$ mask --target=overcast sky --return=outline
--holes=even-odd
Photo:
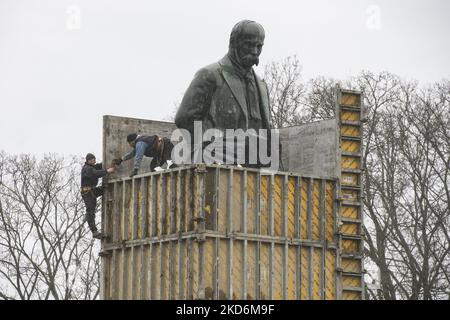
[[[347,1],[236,1],[210,1],[54,0],[0,0],[0,149],[10,153],[30,153],[38,155],[50,152],[71,155],[83,155],[88,152],[95,152],[100,159],[102,138],[102,116],[106,114],[159,120],[166,119],[173,111],[175,102],[180,101],[196,70],[221,58],[227,51],[229,35],[234,24],[242,19],[256,20],[262,24],[266,31],[265,43],[257,72],[262,73],[262,64],[296,54],[303,65],[304,80],[321,75],[342,79],[366,69],[376,72],[386,70],[409,79],[416,79],[424,84],[450,77],[450,18],[450,1],[443,0]]]

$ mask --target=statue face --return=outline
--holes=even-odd
[[[264,44],[264,32],[259,25],[253,23],[247,25],[244,29],[242,34],[238,42],[237,51],[241,62],[244,67],[249,68],[254,65],[258,65],[259,61],[259,55],[261,54],[262,48]]]

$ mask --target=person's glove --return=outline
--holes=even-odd
[[[129,176],[129,177],[133,177],[133,176],[137,175],[138,171],[138,169],[136,168],[134,169],[133,170]]]
[[[112,164],[115,165],[120,166],[122,162],[122,159],[118,158],[112,160]]]

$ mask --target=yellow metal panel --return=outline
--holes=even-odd
[[[361,285],[361,277],[357,276],[350,276],[344,275],[343,278],[343,286],[346,287],[360,287]]]
[[[283,299],[283,254],[284,246],[282,245],[275,245],[274,250],[273,267],[275,271],[273,274],[273,299],[275,300],[279,300]]]
[[[219,232],[226,232],[227,226],[227,206],[231,206],[231,203],[228,203],[227,194],[228,196],[228,171],[222,170],[220,170],[220,177],[219,181],[220,181],[219,193],[218,197],[219,197],[218,220],[218,224]]]
[[[192,283],[192,297],[188,298],[190,299],[199,299],[200,297],[200,290],[198,281],[199,273],[199,243],[195,241],[190,241],[191,246],[192,247],[188,249],[188,256],[190,253],[191,265],[191,275],[190,273],[191,278],[190,279]]]
[[[122,207],[123,209],[123,200],[124,202],[123,195],[123,190],[122,192],[123,187],[123,183],[117,183],[117,198],[118,196],[117,203],[118,201],[117,208],[118,212],[117,214],[118,218],[114,220],[117,224],[117,232],[116,237],[117,238],[113,239],[118,241],[123,239],[122,234],[123,236],[123,223],[124,217]]]
[[[221,300],[228,299],[228,271],[230,267],[228,260],[229,250],[229,242],[226,240],[220,240],[219,245],[219,270],[218,274],[219,280],[219,293],[218,298]]]
[[[359,121],[360,119],[360,110],[351,111],[347,110],[343,110],[342,112],[341,110],[341,120],[344,121]]]
[[[133,212],[134,214],[133,208],[132,193],[132,181],[127,181],[126,184],[126,207],[128,211],[127,211],[126,232],[126,239],[132,239],[132,231],[133,223],[132,225],[133,219]]]
[[[162,250],[162,254],[161,258],[163,263],[161,267],[162,267],[161,274],[161,286],[163,287],[161,299],[169,299],[170,285],[169,280],[169,275],[170,271],[169,266],[169,252],[170,248],[168,242],[163,242],[161,250]]]
[[[177,216],[176,205],[178,201],[177,197],[176,180],[176,174],[172,172],[171,176],[172,177],[168,176],[167,185],[168,195],[168,204],[167,208],[168,216],[168,233],[171,234],[175,233],[179,231],[180,230],[176,229],[177,223]]]
[[[356,235],[359,233],[359,229],[357,224],[353,223],[343,223],[341,227],[341,231],[343,234],[352,235]]]
[[[246,299],[241,295],[243,295],[242,290],[242,284],[244,279],[243,270],[242,251],[243,253],[243,241],[234,241],[233,250],[233,299]]]
[[[188,279],[190,275],[189,274],[188,257],[190,253],[188,246],[188,241],[186,240],[182,240],[181,243],[181,254],[180,271],[182,274],[182,279],[183,279],[181,284],[180,293],[182,299],[187,299],[189,298],[187,293],[188,293],[189,280]]]
[[[191,212],[191,209],[189,205],[190,201],[192,201],[191,194],[192,191],[190,185],[190,181],[188,173],[188,171],[185,171],[182,175],[182,181],[181,183],[183,184],[182,189],[184,194],[183,199],[183,208],[184,214],[182,214],[182,231],[188,231],[189,229],[189,212]]]
[[[256,299],[256,269],[257,265],[256,254],[256,242],[252,241],[248,241],[247,248],[247,299],[252,300]]]
[[[118,292],[119,290],[120,264],[119,266],[119,250],[113,250],[111,257],[111,265],[109,281],[110,281],[110,298],[113,299],[119,299],[120,297]]]
[[[296,280],[297,272],[301,271],[300,270],[296,270],[296,256],[297,248],[294,246],[289,246],[288,251],[288,272],[287,287],[288,285],[287,299],[292,300],[296,299],[296,284],[297,286]]]
[[[136,187],[138,188],[137,197],[137,211],[135,215],[135,216],[137,220],[137,233],[136,237],[139,239],[143,238],[142,237],[142,230],[141,221],[142,221],[141,217],[142,211],[141,213],[141,208],[143,197],[141,190],[141,183],[138,183]]]
[[[288,237],[293,238],[295,237],[295,227],[296,223],[295,218],[295,178],[293,177],[289,177],[288,182],[288,203],[287,207],[288,211],[287,213],[288,215],[287,219],[288,225]]]
[[[112,285],[110,273],[111,273],[111,266],[112,256],[106,256],[101,259],[101,261],[103,268],[103,292],[104,298],[105,300],[110,299],[111,299],[111,283]]]
[[[319,199],[320,181],[315,179],[313,183],[313,201],[312,220],[313,224],[312,225],[312,239],[315,240],[319,240],[320,238],[320,233],[319,204]]]
[[[216,203],[216,197],[218,196],[216,193],[216,187],[217,179],[216,175],[217,175],[216,169],[212,168],[209,168],[204,180],[204,191],[202,194],[205,200],[204,208],[202,208],[202,212],[204,212],[205,220],[205,230],[215,230],[215,221],[216,215],[215,217]]]
[[[114,270],[114,251],[110,253],[112,254],[109,256],[105,257],[105,261],[109,264],[107,265],[108,271],[108,272],[104,274],[108,276],[105,280],[104,286],[104,290],[105,300],[114,299],[114,289],[115,281],[111,281],[115,279],[115,278],[113,274]]]
[[[128,215],[126,201],[126,196],[125,198],[126,192],[125,183],[121,183],[120,194],[121,199],[120,208],[120,237],[119,235],[120,240],[122,240],[126,239],[126,220]]]
[[[276,236],[281,236],[283,235],[283,231],[282,229],[283,225],[282,208],[283,200],[282,196],[283,184],[283,177],[279,175],[275,175],[274,206],[274,232]]]
[[[140,278],[141,258],[141,254],[142,252],[140,247],[136,246],[134,246],[132,251],[133,255],[132,266],[132,285],[131,287],[132,299],[142,299],[140,295],[141,291],[140,289],[141,287]]]
[[[169,262],[170,264],[169,275],[170,293],[169,295],[170,299],[177,299],[179,296],[179,263],[178,242],[176,241],[171,241],[170,244],[170,258]]]
[[[260,298],[263,300],[269,299],[269,277],[272,277],[269,273],[269,251],[270,245],[266,243],[261,243],[260,252],[260,270],[261,274],[260,287]]]
[[[301,210],[300,225],[301,239],[307,239],[307,198],[308,180],[304,179],[302,179],[301,190]]]
[[[151,259],[150,252],[150,246],[146,245],[143,248],[141,260],[142,266],[141,272],[143,273],[143,283],[141,283],[141,286],[143,286],[143,294],[140,298],[147,300],[151,298],[149,294],[150,284],[149,282],[151,274],[150,273],[150,257]]]
[[[360,167],[360,159],[356,157],[348,156],[342,156],[341,159],[341,164],[342,168],[347,169],[359,169]]]
[[[342,93],[341,96],[340,106],[346,106],[357,107],[359,106],[360,98],[360,94],[348,93]]]
[[[359,240],[347,239],[343,239],[342,242],[342,249],[344,253],[358,253],[359,251]]]
[[[321,266],[321,257],[322,249],[314,249],[313,252],[313,300],[318,300],[321,298],[320,295],[320,275],[322,271]]]
[[[334,250],[327,250],[326,253],[326,259],[325,266],[326,264],[325,277],[325,299],[328,300],[332,300],[336,299],[336,276],[335,271],[336,267],[335,262],[336,257],[335,252]]]
[[[346,185],[351,186],[359,186],[358,180],[359,182],[358,175],[359,174],[347,173],[342,173],[341,176],[341,185],[346,186]]]
[[[326,183],[325,192],[325,229],[326,240],[329,241],[333,241],[334,239],[334,227],[335,223],[334,218],[334,205],[333,207],[334,201],[333,202],[334,194],[334,186],[332,182],[328,182]]]
[[[210,238],[203,242],[204,248],[204,271],[205,293],[205,299],[209,300],[213,298],[213,287],[214,289],[213,279],[215,275],[214,268],[215,261],[214,250],[215,240]]]
[[[117,288],[116,293],[117,291],[117,297],[118,299],[122,299],[123,295],[124,271],[124,258],[123,249],[119,249],[121,250],[116,250],[117,262],[117,275],[118,279],[116,280]]]
[[[303,300],[307,300],[308,298],[309,284],[308,273],[309,267],[309,263],[308,254],[309,248],[303,247],[301,249],[301,299]]]
[[[342,150],[348,152],[356,152],[354,153],[360,152],[360,143],[359,141],[347,140],[342,140],[341,142]]]
[[[119,299],[121,298],[121,294],[122,288],[121,289],[122,277],[122,265],[121,261],[122,257],[122,250],[115,250],[114,253],[115,258],[114,261],[115,267],[115,271],[112,275],[114,280],[114,293],[113,298],[115,299]]]
[[[127,248],[126,250],[125,248],[125,269],[124,269],[126,281],[125,290],[124,295],[125,299],[132,299],[132,294],[131,296],[132,290],[132,284],[133,286],[132,279],[132,275],[133,271],[132,264],[131,262],[132,258],[131,248]]]
[[[161,235],[162,233],[162,227],[161,229],[162,223],[162,209],[163,197],[161,197],[162,184],[162,180],[160,175],[157,175],[156,177],[155,175],[156,183],[155,197],[156,201],[156,213],[155,211],[156,217],[156,235]]]
[[[353,190],[342,190],[341,195],[342,193],[342,198],[348,201],[353,201],[355,202],[359,200],[359,191]]]
[[[122,206],[123,206],[121,214],[121,240],[125,240],[128,239],[128,228],[127,230],[129,215],[129,204],[128,199],[129,199],[127,191],[128,190],[127,186],[128,182],[125,182],[122,187],[123,192],[122,197]]]
[[[247,232],[250,233],[255,233],[255,219],[256,215],[255,214],[256,204],[257,198],[255,185],[256,181],[256,174],[254,173],[248,172],[247,177]]]
[[[172,210],[174,211],[173,215],[173,219],[174,219],[172,228],[175,228],[171,231],[174,232],[181,232],[180,228],[181,206],[181,198],[180,191],[181,193],[180,178],[180,173],[178,172],[174,172],[173,175],[173,182],[172,191],[174,195],[173,196],[174,201]]]
[[[342,207],[341,211],[342,213],[342,217],[348,218],[357,219],[359,218],[358,213],[358,209],[357,207],[343,206]]]
[[[270,183],[269,182],[269,176],[261,176],[261,204],[260,208],[261,214],[260,218],[261,228],[261,234],[264,235],[269,235],[269,187]]]
[[[153,236],[152,229],[152,218],[155,213],[154,213],[153,209],[154,195],[152,191],[151,180],[149,177],[147,180],[147,197],[148,201],[147,208],[147,233],[149,236]]]
[[[199,208],[199,199],[203,196],[204,190],[200,190],[200,181],[199,174],[193,171],[191,175],[192,182],[193,186],[191,212],[192,210],[192,218],[194,219],[198,217],[199,216],[199,212],[204,208]],[[192,228],[192,230],[195,230],[197,226],[197,222],[191,222]]]
[[[360,137],[361,135],[361,133],[359,127],[351,125],[342,125],[341,128],[341,135],[349,136],[354,137]]]
[[[344,291],[342,297],[343,300],[361,300],[361,294],[358,292],[348,291]]]
[[[104,203],[105,207],[104,214],[102,212],[102,223],[104,226],[104,232],[109,235],[111,235],[112,231],[113,208],[114,202],[113,203],[114,193],[114,185],[110,185],[108,189],[107,189],[105,193],[105,198],[108,200]]]
[[[216,238],[208,238],[202,243],[191,240],[183,240],[183,246],[179,247],[179,240],[146,245],[138,244],[132,249],[115,250],[119,253],[112,256],[120,259],[113,262],[104,258],[105,276],[110,283],[104,286],[104,297],[144,299],[179,299],[217,298],[228,299],[229,281],[229,261],[230,239],[219,239],[218,259],[216,259]],[[273,299],[295,299],[299,289],[302,299],[308,299],[310,290],[314,299],[319,299],[322,293],[319,286],[324,285],[326,299],[335,298],[335,259],[333,249],[325,252],[325,270],[322,270],[322,248],[313,248],[312,261],[308,260],[310,247],[301,248],[291,243],[287,249],[284,244],[275,244],[271,253],[269,239],[262,240],[258,257],[257,242],[252,239],[247,242],[245,275],[243,268],[243,241],[234,239],[232,253],[232,299],[256,299],[258,284],[261,299],[269,299],[269,284],[272,284]],[[159,174],[153,176],[157,192],[152,192],[151,185],[141,189],[140,179],[136,181],[135,206],[131,203],[131,184],[127,184],[123,205],[117,206],[123,212],[123,232],[141,237],[145,234],[142,222],[149,221],[145,227],[151,229],[153,209],[152,203],[156,204],[159,231],[173,233],[179,229],[181,219],[189,220],[194,211],[197,215],[206,208],[200,208],[199,197],[203,196],[205,190],[199,190],[199,180],[192,184],[184,177],[186,170],[179,179],[177,173],[172,172],[172,180],[166,175],[164,184]],[[220,168],[219,191],[212,197],[218,197],[219,236],[226,237],[227,212],[231,209],[234,226],[240,230],[243,198],[241,190],[245,192],[247,199],[248,233],[255,232],[255,213],[258,200],[260,204],[262,234],[268,234],[269,218],[269,198],[270,176],[261,176],[261,188],[257,189],[255,173],[248,173],[247,190],[242,190],[241,170],[234,171],[233,196],[228,209],[228,168]],[[303,240],[307,234],[307,195],[308,185],[311,180],[311,235],[313,240],[320,240],[320,227],[319,206],[323,205],[325,222],[324,236],[329,242],[334,243],[334,204],[335,182],[325,180],[324,199],[318,199],[323,181],[317,179],[301,178],[301,188],[299,196],[301,233]],[[277,175],[274,180],[274,221],[275,235],[284,236],[283,223],[287,220],[287,236],[295,239],[296,213],[295,185],[297,177],[289,176],[286,183],[284,175]],[[344,252],[354,253],[359,251],[360,241],[343,239],[342,246]],[[357,208],[342,206],[342,215],[357,215]],[[145,196],[148,202],[143,214],[149,214],[146,219],[138,215]],[[200,275],[199,244],[203,246],[204,264]],[[356,234],[357,225],[343,224],[343,230],[349,226],[351,234]],[[297,249],[301,254],[301,264],[297,265]],[[120,201],[123,192],[118,192],[115,201]],[[171,217],[171,211],[174,218],[162,221],[162,217]],[[348,285],[354,284],[355,280],[346,279]],[[180,198],[180,206],[171,197]],[[287,216],[283,217],[283,206],[287,209]],[[245,282],[246,293],[243,297],[242,287]],[[199,291],[204,280],[205,292]],[[300,288],[295,288],[300,275]],[[150,184],[150,178],[145,178],[144,182]],[[310,289],[308,274],[312,276]],[[352,272],[358,268],[351,264]],[[190,242],[191,246],[187,247],[184,242]],[[216,170],[208,170],[212,175]],[[115,287],[114,279],[119,279]],[[218,271],[214,268],[218,262]],[[183,281],[180,287],[180,275]],[[144,195],[140,190],[147,190]],[[117,189],[122,186],[118,182]],[[285,279],[287,287],[283,287]],[[180,225],[186,225],[186,220]]]
[[[126,282],[126,261],[125,250],[123,249],[118,251],[120,267],[119,278],[120,278],[118,282],[119,285],[118,290],[119,295],[119,299],[124,299],[124,295],[125,289],[124,291],[124,286]]]
[[[241,221],[242,219],[242,172],[236,171],[234,174],[233,196],[232,199],[233,199],[232,204],[232,212],[233,230],[235,231],[242,232],[243,230]]]
[[[165,203],[164,207],[163,220],[163,234],[170,234],[170,228],[172,216],[171,215],[171,200],[172,192],[170,187],[171,185],[171,180],[170,175],[166,175],[163,187],[163,195]]]
[[[362,271],[361,268],[361,260],[357,259],[351,259],[343,258],[341,262],[342,269],[346,272],[351,272],[358,273]]]
[[[160,252],[161,252],[159,244],[153,244],[152,247],[152,282],[151,291],[152,299],[160,299],[161,276],[161,257]]]

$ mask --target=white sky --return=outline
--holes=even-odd
[[[30,153],[38,155],[50,152],[82,155],[92,151],[101,159],[102,115],[106,114],[160,120],[172,113],[175,101],[180,101],[196,70],[219,59],[226,53],[230,31],[235,23],[244,18],[258,21],[266,29],[266,39],[257,73],[262,73],[261,65],[296,53],[303,65],[304,80],[321,75],[342,79],[366,69],[376,72],[386,70],[407,78],[416,79],[424,84],[450,77],[450,27],[450,1],[365,0],[277,1],[207,1],[55,0],[0,0],[0,149],[10,153]]]

